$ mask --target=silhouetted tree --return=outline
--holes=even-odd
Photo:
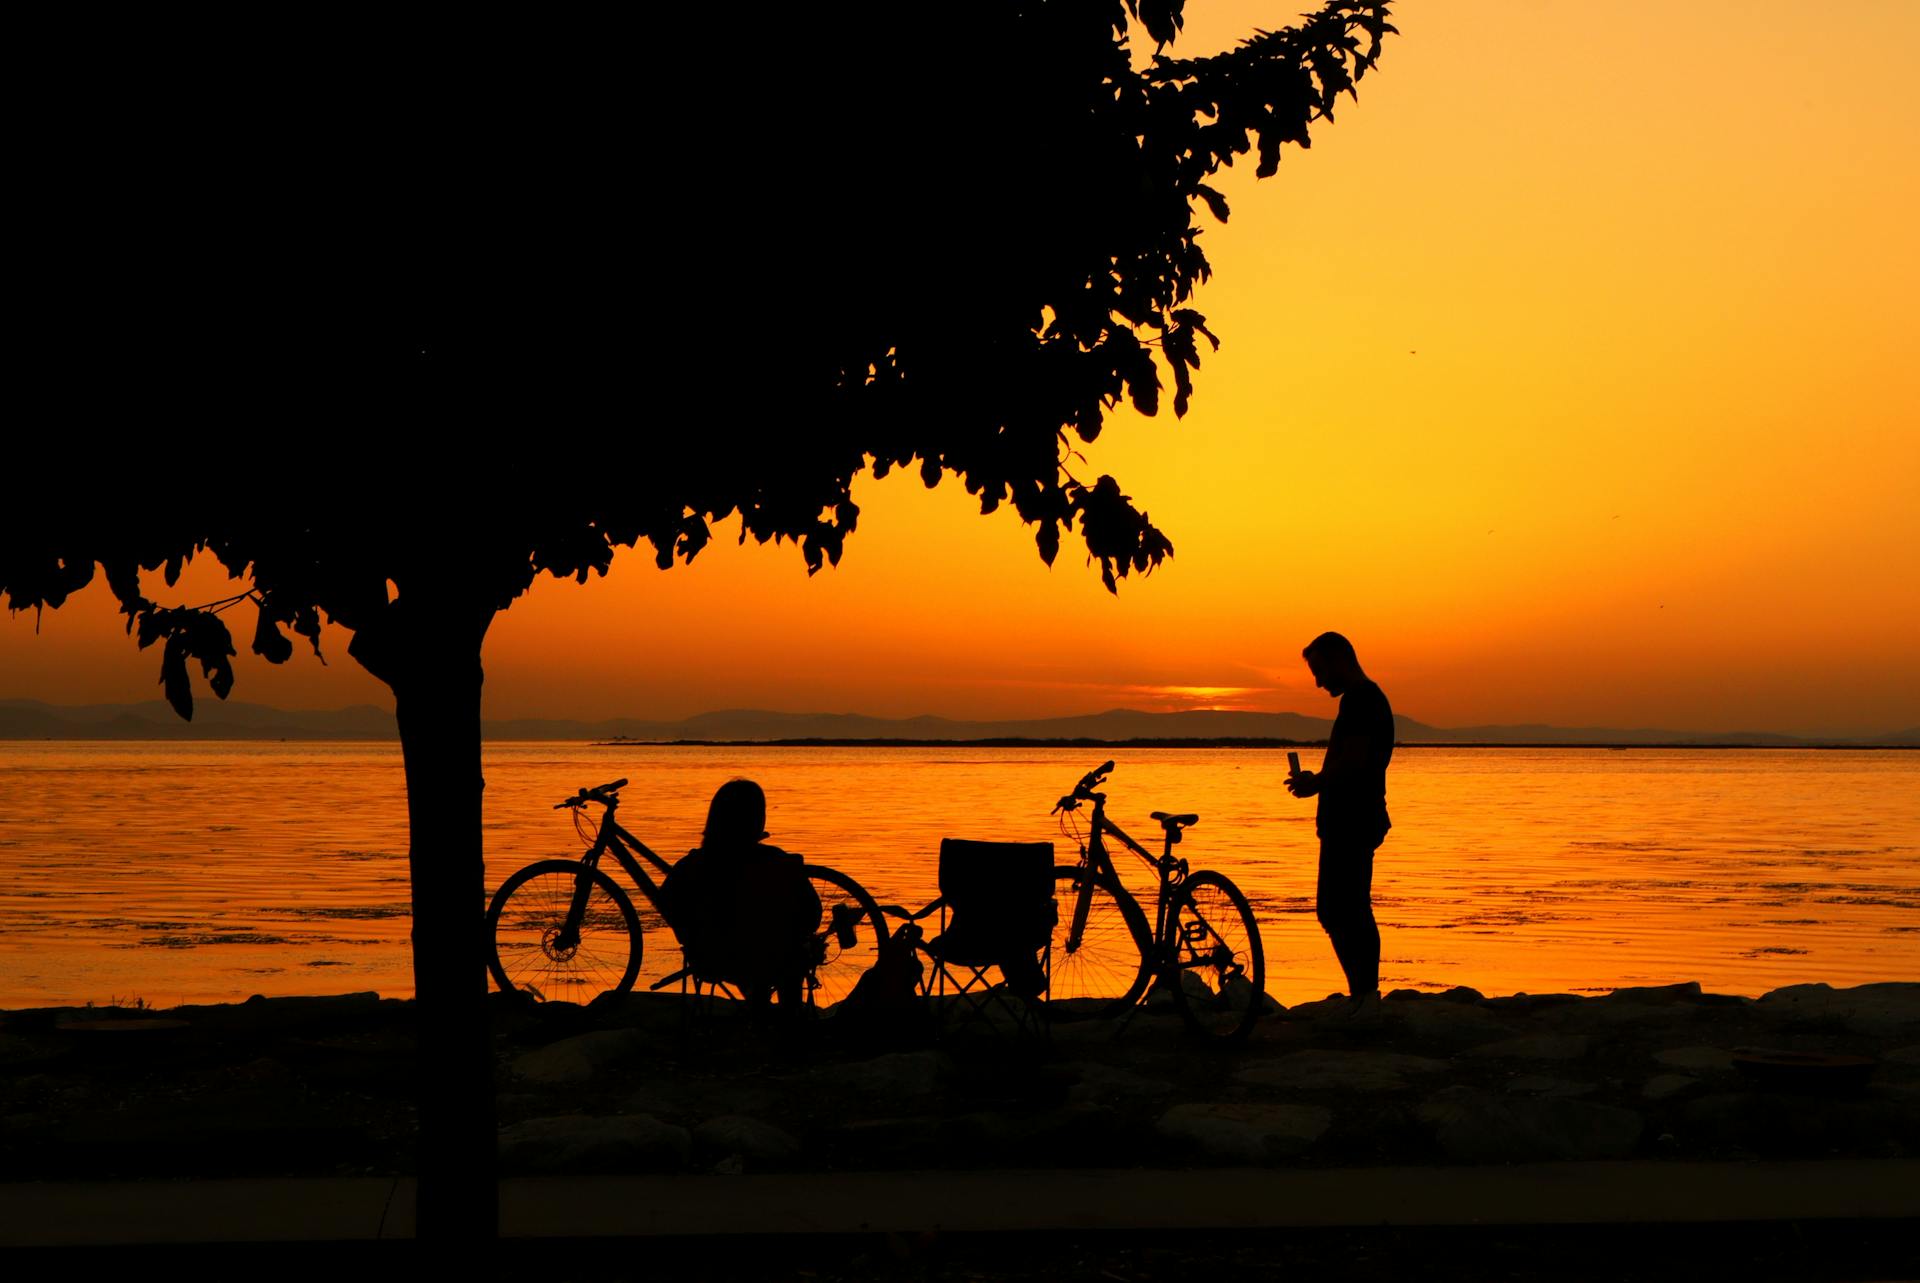
[[[352,634],[348,653],[393,690],[408,791],[420,1068],[420,1232],[445,1237],[492,1232],[494,1135],[482,915],[481,655],[489,624],[538,577],[604,575],[617,548],[646,546],[662,569],[699,553],[716,522],[738,516],[743,539],[796,541],[810,573],[838,559],[857,518],[852,479],[914,466],[930,487],[952,472],[989,512],[1010,502],[1050,564],[1074,530],[1107,584],[1160,563],[1172,546],[1109,476],[1082,480],[1073,451],[1123,399],[1152,415],[1170,376],[1175,414],[1185,413],[1207,326],[1190,297],[1209,274],[1194,210],[1224,222],[1228,204],[1208,180],[1251,150],[1263,177],[1373,64],[1389,27],[1386,2],[1336,0],[1302,23],[1208,58],[1169,59],[1183,0],[999,0],[936,8],[887,2],[838,5],[809,21],[723,31],[707,20],[649,14],[642,32],[546,41],[522,30],[310,31],[236,61],[123,46],[87,65],[71,134],[41,156],[38,290],[41,445],[16,457],[13,490],[68,495],[42,513],[16,502],[4,517],[0,586],[13,610],[57,607],[102,571],[141,647],[158,647],[166,699],[191,718],[193,665],[222,699],[233,684],[231,610],[250,616],[252,652],[280,664],[330,620]],[[150,600],[140,572],[162,570],[167,584],[194,555],[211,554],[246,587],[232,600],[188,608]],[[1158,51],[1136,70],[1130,36],[1142,27]]]

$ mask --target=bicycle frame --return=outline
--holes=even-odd
[[[1158,886],[1152,940],[1156,954],[1164,954],[1167,941],[1167,918],[1172,891],[1185,881],[1189,871],[1188,861],[1171,856],[1172,834],[1168,833],[1164,853],[1156,857],[1105,815],[1105,793],[1089,791],[1085,794],[1094,804],[1087,840],[1081,852],[1081,863],[1097,876],[1104,875],[1117,886],[1121,886],[1116,868],[1102,838],[1109,834],[1158,872]],[[1089,881],[1076,897],[1067,942],[1069,950],[1078,948],[1084,932],[1092,897],[1092,887]],[[1157,972],[1165,962],[1162,956],[1154,959]]]
[[[1262,984],[1263,970],[1257,925],[1241,893],[1226,878],[1208,871],[1190,871],[1187,860],[1173,856],[1172,847],[1181,840],[1181,829],[1197,817],[1160,815],[1166,840],[1158,857],[1106,816],[1106,795],[1095,788],[1114,767],[1110,761],[1087,775],[1056,807],[1056,813],[1072,813],[1088,802],[1092,805],[1091,822],[1080,852],[1078,884],[1062,949],[1076,953],[1084,939],[1097,886],[1122,903],[1132,901],[1137,914],[1139,902],[1120,881],[1106,840],[1109,836],[1156,871],[1158,883],[1151,935],[1141,943],[1143,973],[1173,988],[1183,1016],[1198,1031],[1239,1039],[1250,1027],[1258,1008],[1231,1000],[1219,1009],[1237,1022],[1232,1028],[1203,1028],[1203,1018],[1195,1013],[1187,983],[1189,970],[1215,972],[1212,982],[1202,979],[1200,987],[1213,995],[1226,995],[1228,982],[1235,976]],[[1229,943],[1208,913],[1201,912],[1191,888],[1203,882],[1231,900],[1222,911],[1235,914],[1249,928],[1248,959],[1241,958],[1240,947]],[[1137,1009],[1141,989],[1130,990],[1128,1020]]]
[[[613,815],[618,804],[617,798],[599,800],[605,809],[595,841],[579,862],[589,869],[596,869],[603,854],[610,852],[654,909],[663,915],[660,888],[633,853],[637,852],[664,876],[673,866],[617,823]],[[579,926],[584,916],[592,885],[590,878],[582,877],[578,881],[563,929],[556,938],[556,947],[567,948],[577,944]]]

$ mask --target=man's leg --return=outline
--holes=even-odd
[[[1378,991],[1380,952],[1380,939],[1371,904],[1372,848],[1361,842],[1323,839],[1321,843],[1316,909],[1320,923],[1326,931],[1348,981],[1350,995],[1357,1000],[1369,998]]]

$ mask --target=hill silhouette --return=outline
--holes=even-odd
[[[1195,742],[1269,741],[1311,743],[1325,740],[1332,721],[1293,713],[1205,710],[1160,713],[1126,709],[1069,717],[1030,719],[966,720],[925,715],[905,718],[735,709],[714,711],[675,721],[622,718],[593,721],[530,718],[491,720],[484,725],[488,740],[578,741],[656,743],[866,742],[891,741],[930,743],[1004,740],[1118,743],[1159,740]],[[240,702],[206,702],[191,723],[180,721],[161,700],[132,704],[64,706],[33,700],[0,700],[0,740],[396,740],[393,713],[369,704],[333,710],[288,710]],[[1869,738],[1810,737],[1761,732],[1691,732],[1650,728],[1560,727],[1542,724],[1502,724],[1444,728],[1398,716],[1398,737],[1401,744],[1800,747],[1920,747],[1920,727]]]

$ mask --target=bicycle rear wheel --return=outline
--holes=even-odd
[[[803,869],[821,902],[824,913],[815,934],[816,962],[807,976],[807,1000],[821,1010],[844,1000],[861,978],[879,959],[890,935],[883,914],[869,893],[849,876],[824,866],[806,865]]]
[[[623,995],[630,990],[642,964],[641,925],[630,899],[605,872],[575,861],[552,860],[535,863],[514,873],[497,891],[487,910],[487,926],[492,946],[488,966],[499,988],[525,992],[540,1001],[561,1000],[584,1004],[608,994]],[[584,879],[584,907],[570,932],[568,920]]]
[[[1054,869],[1057,918],[1052,934],[1050,1000],[1094,1000],[1092,1014],[1098,1017],[1117,1016],[1133,1006],[1150,979],[1147,961],[1150,933],[1143,912],[1130,894],[1114,882],[1080,866],[1059,865]],[[1084,887],[1088,893],[1087,915],[1078,941],[1070,940],[1076,905]]]
[[[1263,949],[1256,920],[1244,895],[1224,876],[1203,870],[1190,876],[1176,892],[1172,908],[1173,951],[1179,974],[1174,993],[1183,1018],[1195,1033],[1225,1042],[1245,1038],[1265,1002]]]

